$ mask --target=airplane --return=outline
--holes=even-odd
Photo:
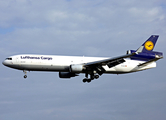
[[[157,35],[152,35],[136,50],[128,50],[126,54],[124,55],[112,58],[106,57],[96,57],[74,56],[67,56],[47,55],[25,54],[11,56],[7,58],[3,61],[3,65],[4,65],[11,68],[21,70],[25,73],[24,78],[27,78],[27,71],[46,71],[59,72],[59,77],[62,78],[69,78],[78,76],[81,73],[85,74],[85,78],[83,80],[84,84],[86,82],[90,82],[95,79],[97,79],[103,74],[122,74],[135,72],[144,70],[157,67],[156,66],[156,61],[162,58],[163,58],[163,53],[154,51],[153,50],[159,36]]]

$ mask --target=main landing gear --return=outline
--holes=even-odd
[[[83,79],[84,84],[86,82],[90,83],[92,80],[100,78],[99,77],[99,75],[94,75],[94,73],[92,74],[90,74],[90,78],[88,78],[88,73],[86,73],[85,76],[87,78]]]
[[[25,78],[27,78],[27,71],[23,70],[24,74],[25,74],[24,77]]]

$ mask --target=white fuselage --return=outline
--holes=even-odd
[[[102,60],[107,59],[109,58],[101,57],[87,57],[81,56],[83,57],[69,56],[64,56],[46,55],[37,55],[27,54],[23,54],[21,55],[17,55],[9,57],[13,59],[7,59],[4,61],[3,62],[4,65],[15,69],[31,71],[50,71],[65,72],[69,72],[69,69],[70,65],[77,64],[83,64],[87,63]],[[113,74],[127,73],[134,72],[147,69],[156,67],[156,63],[154,62],[142,67],[138,67],[138,65],[145,62],[146,61],[131,60],[128,58],[124,60],[127,61],[123,63],[111,68],[110,68],[106,65],[102,67],[106,70],[105,73],[115,73]]]

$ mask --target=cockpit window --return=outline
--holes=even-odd
[[[12,60],[12,58],[6,58],[6,60]]]

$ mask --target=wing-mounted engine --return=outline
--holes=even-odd
[[[82,72],[84,68],[83,65],[79,64],[74,64],[69,66],[71,67],[69,68],[70,72],[74,73],[78,73]]]
[[[69,72],[59,72],[59,77],[62,78],[69,78],[77,76],[79,76],[77,75],[83,71],[83,65],[79,64],[72,64],[74,65],[70,65],[69,70]]]
[[[73,77],[78,76],[76,73],[66,72],[59,72],[59,77],[62,78],[69,78]]]

